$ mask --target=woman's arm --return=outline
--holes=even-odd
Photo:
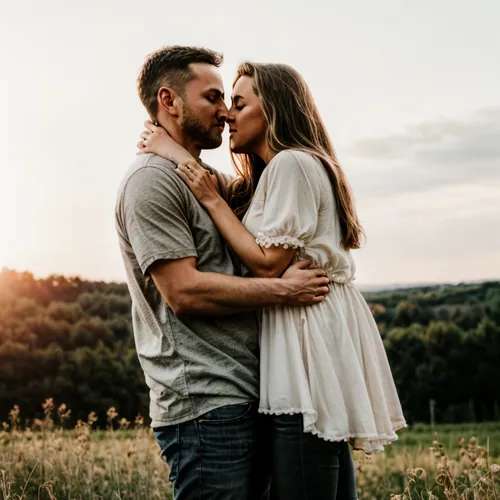
[[[171,161],[176,164],[190,162],[190,161],[197,162],[195,158],[182,146],[173,139],[163,127],[154,124],[149,120],[144,123],[146,129],[140,134],[141,140],[136,144],[139,150],[137,154],[151,153]],[[213,170],[209,168],[211,176],[211,181],[218,193],[221,189],[224,194],[227,190],[227,186],[222,184],[222,181],[228,181],[223,176],[214,174]]]
[[[141,135],[141,140],[137,145],[141,153],[152,153],[179,164],[176,171],[186,183],[198,200],[209,212],[217,228],[228,244],[242,261],[252,272],[257,277],[280,277],[291,263],[295,253],[294,249],[282,246],[265,248],[257,244],[252,234],[248,232],[219,193],[217,177],[199,165],[190,153],[172,139],[164,129],[155,125],[150,121],[145,122],[146,130]],[[196,180],[191,182],[190,177]]]
[[[213,187],[209,172],[194,161],[190,161],[184,164],[179,164],[176,171],[188,186],[201,204],[206,208],[220,233],[236,254],[256,277],[280,277],[292,261],[296,250],[292,248],[283,246],[265,248],[256,243],[254,236],[249,232],[234,214],[228,205]]]

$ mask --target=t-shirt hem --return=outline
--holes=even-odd
[[[258,403],[258,398],[225,398],[223,399],[218,399],[197,407],[197,411],[193,411],[178,417],[170,418],[164,418],[152,419],[150,426],[154,429],[156,428],[180,424],[186,422],[193,420],[206,413],[221,407],[238,404],[251,403]]]
[[[155,262],[159,260],[175,260],[190,257],[199,257],[195,249],[191,248],[192,249],[187,249],[162,253],[153,255],[143,261],[140,265],[143,274],[146,274],[148,268]]]

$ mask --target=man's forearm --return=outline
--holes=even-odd
[[[181,292],[177,314],[228,315],[265,306],[285,303],[288,296],[289,288],[285,280],[270,278],[244,278],[215,273],[197,271],[195,279],[188,282]]]
[[[291,266],[281,278],[245,278],[210,272],[201,272],[196,269],[196,261],[194,256],[182,259],[156,262],[150,267],[149,271],[159,292],[176,315],[229,315],[245,310],[280,304],[303,305],[312,305],[322,301],[327,293],[329,280],[322,269],[308,269],[311,261],[300,261]]]

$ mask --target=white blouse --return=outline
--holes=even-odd
[[[310,258],[315,265],[326,270],[331,281],[330,292],[323,302],[307,307],[273,306],[262,310],[260,345],[261,353],[260,412],[269,414],[303,413],[304,431],[331,441],[349,440],[354,448],[370,452],[383,450],[383,446],[397,439],[395,431],[406,425],[382,341],[375,322],[363,297],[353,285],[355,266],[351,254],[342,247],[340,225],[331,183],[324,166],[313,156],[301,151],[287,150],[276,155],[263,172],[251,204],[243,222],[261,246],[281,245],[298,248],[297,259]]]

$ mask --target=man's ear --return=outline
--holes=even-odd
[[[157,97],[158,101],[158,106],[164,109],[168,113],[172,116],[177,117],[179,116],[179,109],[181,106],[180,98],[173,88],[162,86],[158,91]]]

